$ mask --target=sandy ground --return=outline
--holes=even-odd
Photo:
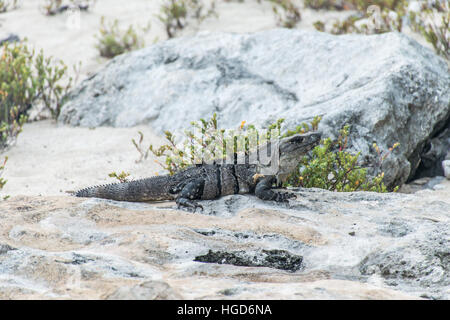
[[[62,126],[58,125],[52,120],[45,120],[26,124],[15,145],[6,152],[9,158],[4,175],[8,181],[1,194],[14,195],[59,195],[94,184],[117,182],[116,178],[111,178],[107,175],[114,171],[118,173],[125,171],[130,173],[132,178],[146,177],[152,175],[161,170],[160,166],[150,157],[144,161],[136,163],[140,156],[130,139],[138,140],[139,136],[137,132],[139,129],[144,135],[143,145],[148,147],[150,143],[161,143],[163,140],[151,132],[150,127],[118,128],[101,127],[93,129]]]
[[[121,129],[105,128],[92,129],[67,127],[48,120],[26,124],[15,145],[1,154],[1,158],[6,155],[10,157],[3,177],[9,180],[1,194],[16,195],[55,195],[90,185],[116,181],[107,175],[113,171],[119,172],[123,170],[131,173],[133,177],[145,177],[158,171],[159,167],[152,159],[136,164],[139,155],[130,140],[138,137],[137,131],[141,130],[145,136],[145,145],[162,143],[162,138],[152,133],[150,127],[142,127]],[[0,14],[0,39],[11,33],[17,34],[21,38],[27,38],[29,43],[37,49],[43,49],[46,56],[51,56],[61,59],[70,67],[82,61],[79,81],[98,69],[108,61],[100,57],[95,46],[101,17],[105,16],[109,20],[118,19],[121,27],[125,28],[131,24],[142,27],[151,22],[151,30],[143,35],[147,45],[157,41],[163,41],[167,38],[163,25],[157,18],[162,0],[97,0],[96,4],[87,12],[83,12],[76,16],[73,12],[52,16],[45,16],[40,8],[44,0],[21,0],[19,9]],[[219,1],[216,7],[219,17],[209,17],[200,23],[192,20],[179,36],[194,34],[199,31],[255,32],[276,27],[276,20],[273,14],[271,4],[265,0],[260,4],[255,0],[248,0],[243,3]],[[313,22],[317,20],[326,20],[346,17],[352,12],[315,11],[301,8],[302,20],[297,27],[306,30],[314,30]]]

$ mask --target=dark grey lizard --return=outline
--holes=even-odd
[[[261,199],[282,202],[294,196],[289,193],[276,192],[271,189],[275,183],[283,181],[288,175],[294,171],[300,159],[320,141],[320,134],[316,132],[304,133],[281,139],[271,147],[272,154],[266,157],[267,151],[267,145],[259,148],[257,153],[252,154],[245,163],[219,164],[204,164],[194,165],[173,175],[156,176],[149,178],[126,182],[103,185],[85,188],[75,193],[76,197],[93,197],[123,201],[149,201],[176,200],[178,207],[182,206],[192,208],[203,207],[194,200],[208,200],[231,194],[254,194]],[[255,161],[247,161],[254,158]]]

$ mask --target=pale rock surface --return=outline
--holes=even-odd
[[[442,166],[444,171],[444,175],[446,178],[450,180],[450,160],[445,160],[442,162]]]
[[[314,189],[297,191],[297,199],[286,205],[264,202],[250,195],[224,197],[214,201],[203,201],[204,212],[193,213],[177,210],[173,202],[151,203],[134,203],[64,197],[16,196],[0,204],[0,299],[417,299],[421,298],[450,299],[450,273],[450,181],[444,180],[435,191],[420,191],[415,194],[335,193]],[[261,251],[266,253],[265,266],[248,266],[238,253],[244,251],[248,257],[262,258]],[[210,256],[210,263],[198,262],[200,256]],[[212,253],[221,253],[226,259],[215,260]]]

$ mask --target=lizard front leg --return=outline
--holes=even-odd
[[[263,200],[269,200],[279,202],[287,202],[288,199],[296,197],[293,193],[285,193],[275,192],[272,190],[272,186],[276,181],[275,176],[266,176],[268,177],[259,178],[255,188],[255,195],[259,198]]]
[[[201,199],[203,192],[205,182],[203,178],[198,178],[189,182],[183,186],[180,193],[176,199],[176,202],[179,208],[182,206],[188,208],[193,208],[195,213],[196,208],[201,208],[203,212],[203,207],[195,201],[192,200]]]

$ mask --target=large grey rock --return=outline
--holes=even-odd
[[[14,197],[0,203],[0,299],[254,299],[396,299],[413,298],[450,299],[450,181],[443,179],[440,189],[432,191],[420,191],[415,194],[381,194],[366,192],[338,193],[315,189],[298,190],[296,199],[285,205],[264,201],[249,195],[236,195],[202,203],[204,210],[197,213],[176,210],[176,203],[133,203],[63,196],[53,197]]]
[[[444,160],[442,163],[443,170],[444,172],[444,176],[448,179],[450,180],[450,160]]]
[[[450,121],[448,121],[448,126],[441,132],[434,137],[428,140],[425,144],[420,155],[421,161],[419,165],[416,173],[413,179],[425,177],[441,176],[445,176],[445,167],[443,166],[443,162],[450,153]]]
[[[447,125],[450,117],[450,75],[446,62],[405,35],[396,33],[369,36],[351,35],[335,36],[323,33],[280,29],[250,34],[200,34],[194,37],[173,39],[115,58],[101,71],[83,82],[70,96],[69,102],[63,107],[60,120],[69,124],[93,127],[102,125],[125,126],[148,123],[157,131],[183,129],[189,126],[190,121],[209,116],[216,112],[223,127],[237,127],[243,120],[265,126],[279,118],[286,118],[287,127],[293,127],[318,115],[324,116],[320,128],[325,136],[336,137],[338,130],[346,124],[351,124],[351,146],[360,152],[363,165],[378,166],[378,157],[372,147],[374,141],[385,151],[398,141],[401,146],[382,163],[386,182],[391,185],[403,183],[413,175],[421,160],[420,156],[427,141]]]

